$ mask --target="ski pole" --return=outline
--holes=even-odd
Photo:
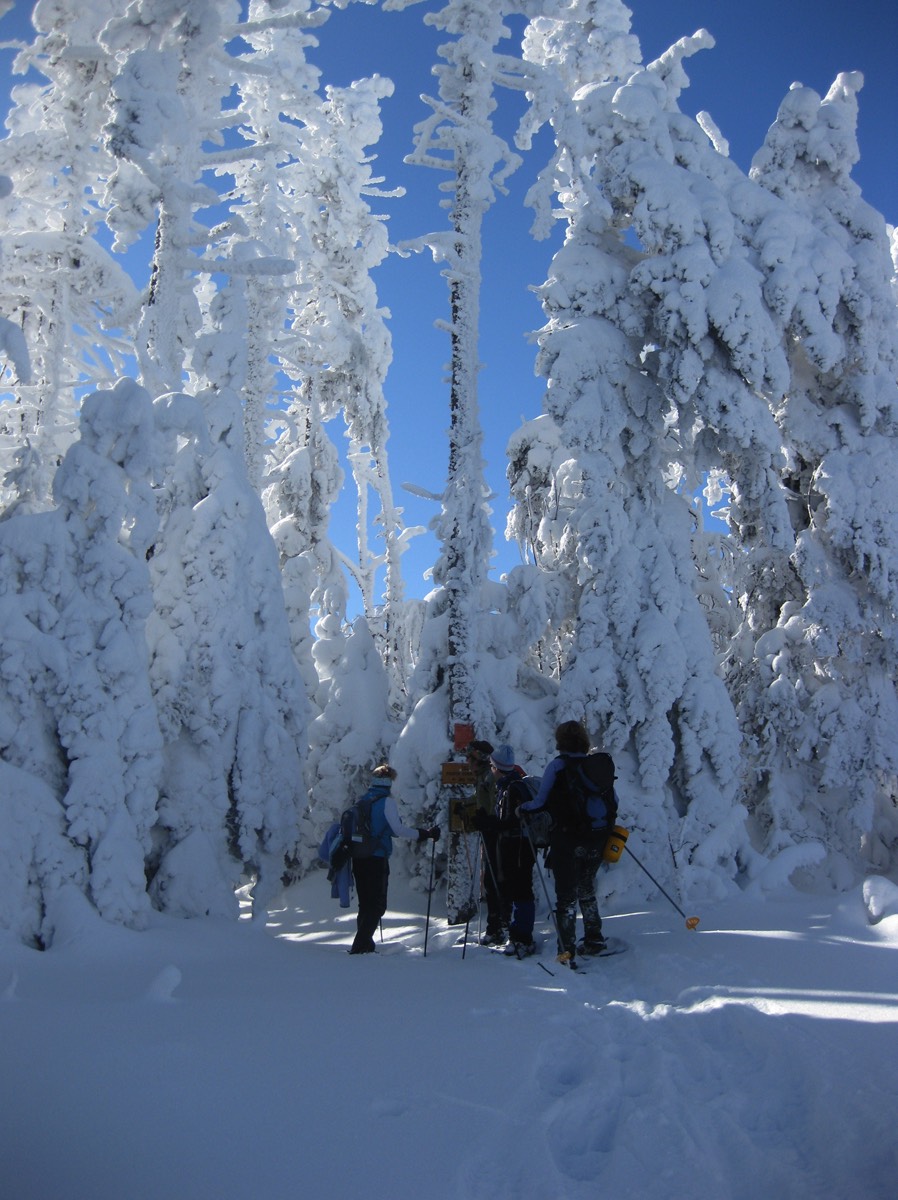
[[[465,923],[465,928],[463,938],[462,961],[465,957],[469,934],[471,916],[470,911]],[[478,916],[479,918],[480,907],[478,904]],[[472,901],[473,899],[473,881],[472,883]],[[478,850],[478,867],[479,865],[479,848]]]
[[[465,939],[466,943],[469,923],[475,901],[475,868],[472,861],[469,840],[469,833],[466,820],[462,815],[462,831],[465,854],[470,882],[470,890],[466,909],[467,913]],[[480,901],[478,897],[476,906],[479,913]],[[479,883],[479,869],[477,873]]]
[[[536,851],[527,822],[525,820],[520,823],[530,845],[538,875],[543,889],[549,911],[556,933],[559,950],[563,947],[556,911],[551,902],[543,871],[539,863]],[[551,971],[544,967],[548,974],[553,975]]]
[[[426,915],[424,945],[423,954],[426,958],[430,917],[433,886],[436,843],[436,839],[432,839],[432,849],[430,867],[430,873],[428,889],[428,897]]]
[[[501,892],[483,831],[479,832],[480,839],[481,853],[487,869],[492,885],[495,901],[501,910],[502,905]]]
[[[487,865],[488,870],[496,896],[499,896],[499,887],[486,844],[483,832],[481,830],[480,837],[481,847],[483,858]]]
[[[693,916],[688,917],[647,869],[627,845],[624,848],[637,864],[674,907],[679,914],[684,918],[688,930],[695,930],[699,923],[699,916]]]

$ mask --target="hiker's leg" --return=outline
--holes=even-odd
[[[483,834],[484,867],[483,884],[487,906],[486,935],[497,937],[507,931],[508,921],[507,906],[503,904],[501,893],[497,882],[499,867],[497,855],[497,835],[491,831]]]
[[[584,933],[584,941],[588,943],[602,942],[602,923],[596,896],[598,870],[602,860],[602,848],[586,848],[581,855],[578,851],[576,875],[577,881],[577,899],[583,919]]]
[[[357,954],[375,949],[374,935],[383,915],[386,910],[389,868],[387,858],[375,856],[367,859],[357,859],[353,861],[353,870],[359,904],[356,935],[352,948]]]
[[[576,870],[573,846],[567,838],[560,837],[552,841],[551,852],[551,862],[555,881],[556,901],[556,916],[559,938],[559,953],[574,953],[576,945],[576,923],[577,889]]]
[[[520,839],[520,846],[513,873],[512,892],[513,900],[512,917],[509,933],[510,940],[528,943],[532,941],[535,916],[535,904],[533,888],[533,872],[534,858],[532,850],[526,839]]]

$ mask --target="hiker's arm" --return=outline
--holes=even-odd
[[[408,839],[419,839],[419,833],[417,828],[405,826],[400,818],[395,799],[392,795],[388,795],[385,800],[384,815],[393,836],[402,837]]]
[[[549,763],[543,776],[539,790],[534,798],[519,806],[519,810],[528,812],[538,810],[544,806],[554,783],[558,773],[564,766],[564,761],[560,756]]]

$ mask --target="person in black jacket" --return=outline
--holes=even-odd
[[[490,765],[496,785],[496,809],[492,818],[478,810],[474,819],[475,826],[483,832],[496,834],[496,875],[501,901],[511,913],[505,955],[521,958],[526,957],[537,951],[533,936],[535,909],[533,886],[534,854],[530,843],[524,834],[516,810],[530,795],[521,781],[525,773],[514,762],[514,751],[509,744],[497,746],[490,756]]]
[[[602,862],[608,833],[614,822],[614,810],[608,811],[606,803],[597,798],[590,801],[591,829],[574,829],[555,813],[556,823],[550,838],[550,861],[555,880],[559,960],[573,960],[576,954],[588,956],[601,954],[606,947],[597,899],[597,873]],[[567,767],[585,761],[590,753],[590,739],[585,727],[578,721],[566,721],[557,726],[555,738],[558,756],[548,764],[536,797],[526,799],[519,809],[525,821],[529,813],[551,805],[555,793],[566,786],[565,774]],[[576,939],[576,918],[578,906],[582,915],[584,936],[579,943]]]
[[[484,859],[482,884],[487,906],[486,930],[480,939],[481,945],[502,946],[507,942],[511,916],[510,905],[503,897],[498,884],[499,869],[498,856],[498,830],[493,822],[483,822],[483,817],[494,818],[496,814],[496,781],[491,767],[490,756],[494,748],[492,744],[483,740],[472,740],[466,747],[467,762],[476,771],[476,782],[472,800],[474,807],[471,823],[481,834]]]

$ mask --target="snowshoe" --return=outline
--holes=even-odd
[[[574,954],[560,955],[558,961],[565,962],[573,969],[583,969],[590,962],[596,959],[616,955],[627,951],[630,947],[628,943],[619,938],[611,937],[606,939],[603,949],[591,951],[581,951],[578,944],[577,952],[582,954],[582,958],[578,959]]]
[[[509,941],[504,950],[505,956],[521,959],[534,955],[537,948],[535,942]]]
[[[585,957],[599,956],[607,950],[608,942],[603,938],[593,940],[582,940],[577,943],[576,950],[577,955]]]

